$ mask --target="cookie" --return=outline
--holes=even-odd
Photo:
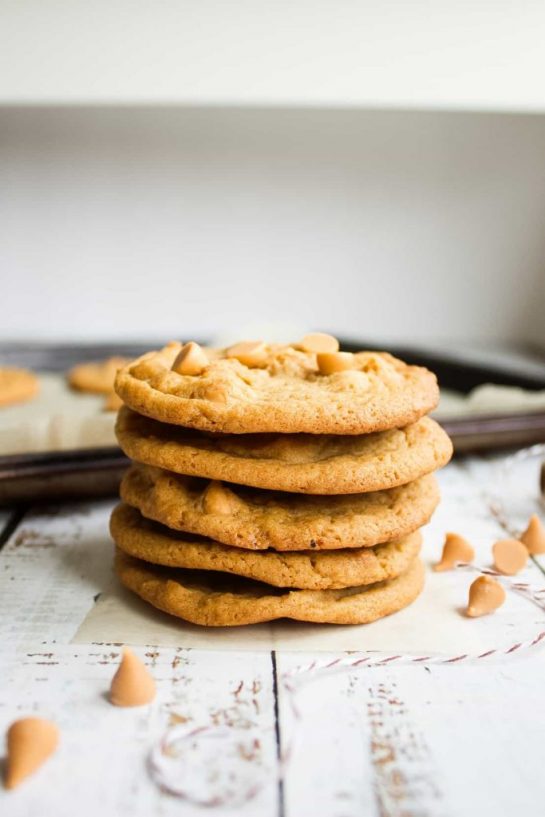
[[[229,546],[188,534],[176,533],[146,519],[135,509],[121,503],[113,510],[109,529],[118,548],[127,554],[144,561],[164,566],[216,571],[242,576],[276,586],[317,590],[341,588],[374,583],[396,577],[406,570],[419,553],[421,545],[421,535],[418,531],[396,541],[371,548],[315,552],[304,551],[281,554],[274,551],[255,552]]]
[[[407,365],[386,353],[364,351],[353,355],[334,351],[324,352],[324,348],[334,349],[339,346],[333,337],[325,342],[312,343],[305,340],[296,345],[267,345],[261,342],[239,344],[223,350],[204,350],[196,344],[171,343],[161,350],[149,353],[127,365],[117,374],[115,388],[124,403],[137,412],[162,422],[221,433],[261,433],[362,434],[405,426],[416,421],[437,405],[439,394],[435,376],[424,368]]]
[[[321,623],[342,624],[364,624],[397,612],[415,600],[422,590],[424,582],[424,569],[420,560],[416,559],[405,573],[392,580],[371,585],[333,590],[284,590],[237,576],[230,576],[220,573],[156,567],[118,552],[116,556],[115,569],[122,584],[158,609],[192,623],[207,626],[235,626],[269,621],[282,618]]]
[[[159,522],[172,529],[195,533],[225,544],[253,550],[273,549],[281,551],[317,549],[357,548],[371,546],[404,536],[420,527],[428,521],[440,499],[436,479],[431,474],[406,485],[383,491],[349,495],[317,496],[274,492],[171,474],[145,465],[133,465],[123,478],[120,491],[123,501],[139,510],[145,517]]]
[[[452,445],[448,436],[436,422],[429,418],[424,418],[402,429],[396,429],[365,435],[254,434],[238,435],[212,434],[157,422],[124,408],[117,418],[116,433],[121,449],[132,459],[173,472],[268,489],[309,494],[335,494],[356,493],[385,489],[410,482],[445,465],[452,455]]]
[[[123,406],[123,402],[115,392],[116,391],[110,391],[106,396],[104,401],[103,408],[104,411],[117,411]]]
[[[4,406],[27,401],[31,399],[37,395],[39,388],[39,382],[37,376],[29,370],[7,367],[0,367],[0,406]]]
[[[67,375],[67,381],[72,388],[81,391],[109,395],[113,390],[114,382],[117,371],[121,368],[129,364],[129,359],[122,357],[114,356],[105,360],[78,364],[69,371]]]

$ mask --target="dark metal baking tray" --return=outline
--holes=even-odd
[[[42,499],[107,496],[116,494],[121,475],[128,461],[118,448],[109,447],[61,452],[14,455],[0,457],[0,504],[5,505]],[[453,417],[440,421],[453,440],[456,453],[487,450],[545,442],[545,412]],[[426,366],[436,372],[442,388],[467,393],[482,383],[493,383],[533,390],[545,389],[545,375],[517,371],[512,368],[486,365],[407,346],[391,346],[387,350],[411,364]],[[37,371],[62,372],[79,362],[104,358],[114,354],[135,357],[161,344],[151,341],[147,343],[109,343],[86,345],[12,343],[0,345],[0,359],[3,365],[23,366]],[[373,342],[351,340],[341,341],[344,349],[351,350],[374,347]]]

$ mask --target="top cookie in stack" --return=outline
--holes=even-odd
[[[424,416],[438,403],[436,376],[421,367],[408,366],[388,354],[375,352],[341,353],[337,339],[317,332],[292,345],[268,345],[262,341],[240,343],[223,350],[202,349],[197,343],[172,343],[127,365],[117,374],[116,391],[124,403],[117,422],[118,439],[125,453],[136,461],[123,480],[121,494],[124,503],[113,512],[111,531],[119,549],[116,564],[122,582],[155,606],[193,622],[214,626],[249,623],[283,617],[334,623],[364,623],[401,609],[420,593],[424,574],[417,556],[420,542],[419,527],[427,522],[439,499],[433,471],[445,464],[453,453],[449,438],[434,421]]]

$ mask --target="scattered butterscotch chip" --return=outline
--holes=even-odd
[[[203,495],[203,508],[206,513],[229,515],[239,506],[239,501],[233,492],[219,480],[212,480],[207,487]]]
[[[526,547],[519,540],[513,539],[504,539],[496,542],[493,546],[494,567],[500,572],[506,575],[514,575],[524,568],[528,560],[529,555]]]
[[[302,340],[295,344],[296,348],[300,349],[303,351],[313,353],[336,353],[339,349],[339,343],[337,339],[329,334],[321,333],[311,333],[304,336]]]
[[[440,562],[433,566],[434,571],[440,572],[453,569],[458,562],[468,563],[472,562],[475,557],[475,553],[474,549],[466,539],[455,533],[450,532],[446,534]]]
[[[47,720],[35,717],[28,717],[14,722],[9,728],[7,734],[7,759],[4,783],[6,788],[12,789],[19,785],[24,779],[36,771],[56,750],[59,740],[59,729],[54,723]]]
[[[267,345],[262,341],[247,341],[238,343],[226,350],[226,357],[236,359],[244,365],[250,368],[262,366],[265,364],[267,357]]]
[[[355,364],[355,359],[353,354],[348,352],[336,352],[330,353],[326,352],[317,354],[317,362],[318,368],[321,374],[327,375],[351,369]]]
[[[104,411],[117,411],[122,407],[123,403],[122,399],[113,391],[107,395],[104,401],[103,408]]]
[[[156,692],[155,681],[145,666],[131,650],[125,647],[121,662],[112,680],[110,690],[110,700],[112,704],[122,707],[142,706],[149,703],[155,698]]]
[[[171,369],[179,374],[184,375],[195,376],[200,374],[208,364],[208,359],[205,353],[198,343],[191,341],[184,345],[175,359]]]
[[[520,541],[524,544],[527,549],[529,554],[536,555],[545,553],[545,527],[537,515],[533,514],[530,518],[527,528],[520,537]]]
[[[480,576],[471,585],[469,591],[469,600],[466,613],[470,617],[478,617],[492,613],[504,603],[506,596],[505,590],[496,580],[489,576]]]

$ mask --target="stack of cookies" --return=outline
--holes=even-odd
[[[453,451],[448,436],[426,415],[438,402],[437,378],[424,368],[409,366],[387,354],[367,351],[354,354],[340,351],[336,338],[316,332],[291,345],[268,345],[262,341],[240,343],[226,349],[205,349],[194,343],[172,343],[125,366],[117,374],[115,390],[123,402],[116,429],[120,445],[133,462],[121,485],[121,502],[112,513],[111,532],[117,546],[116,571],[122,583],[155,607],[193,623],[210,626],[238,625],[288,618],[304,621],[349,624],[369,622],[398,611],[413,601],[422,590],[424,573],[419,557],[421,538],[419,528],[428,521],[440,498],[433,471],[447,463]]]

